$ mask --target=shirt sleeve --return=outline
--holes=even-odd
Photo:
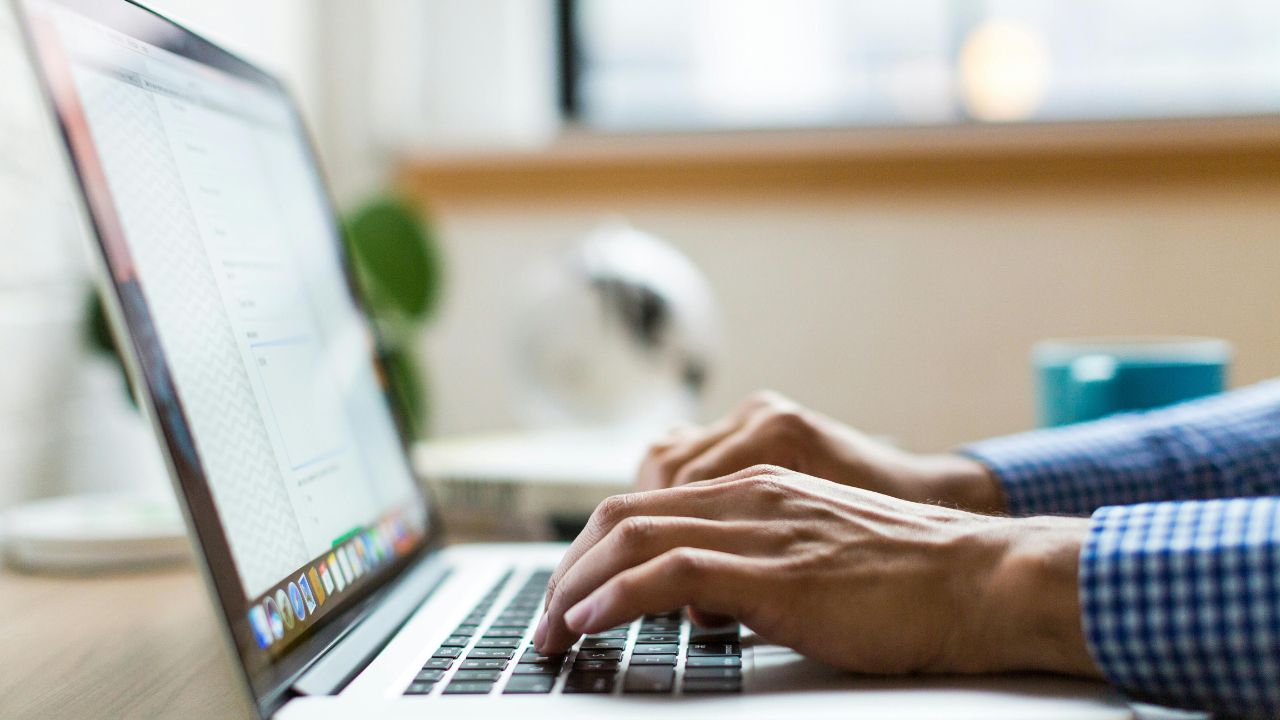
[[[1088,423],[1031,432],[976,443],[959,450],[990,468],[1002,483],[1010,514],[1089,514],[1103,506],[1170,500],[1280,495],[1280,381],[1270,381],[1231,392],[1154,411],[1126,414]]]
[[[1227,716],[1280,718],[1280,498],[1168,502],[1101,508],[1093,514],[1091,531],[1081,550],[1079,590],[1084,633],[1093,658],[1109,680],[1132,698],[1162,704],[1209,710]]]

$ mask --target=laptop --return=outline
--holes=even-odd
[[[373,326],[359,298],[329,197],[299,113],[278,79],[177,24],[128,0],[13,0],[77,184],[104,296],[142,405],[164,450],[201,567],[246,692],[262,718],[557,717],[776,716],[1013,717],[1129,717],[1126,706],[1100,684],[1053,678],[940,678],[897,680],[852,677],[761,641],[743,627],[693,627],[679,607],[583,639],[564,656],[544,657],[529,644],[547,581],[564,547],[552,544],[444,546],[437,504],[414,478],[400,423],[375,355]]]

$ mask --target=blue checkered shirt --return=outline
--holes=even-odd
[[[1280,717],[1280,381],[1271,381],[1237,391],[1160,410],[1122,415],[1095,422],[983,441],[962,450],[991,468],[1003,483],[1011,514],[1092,514],[1091,530],[1081,552],[1079,583],[1083,626],[1090,653],[1109,680],[1132,697],[1150,702],[1212,710],[1225,715]]]

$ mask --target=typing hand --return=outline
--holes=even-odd
[[[546,611],[534,636],[539,652],[563,652],[583,634],[598,632],[647,614],[688,606],[699,618],[722,616],[738,620],[765,639],[847,670],[875,673],[1041,670],[1090,675],[1097,674],[1085,648],[1077,603],[1077,556],[1089,521],[1055,518],[1016,519],[993,517],[897,499],[772,467],[755,467],[721,479],[611,498],[599,507],[550,580]]]
[[[748,398],[734,411],[709,427],[682,427],[653,445],[640,467],[636,486],[641,490],[662,489],[719,477],[759,464],[776,465],[839,483],[913,501],[942,503],[978,512],[1003,512],[1005,500],[996,480],[979,462],[957,455],[914,455],[877,441],[833,419],[807,409],[773,392],[760,392]]]

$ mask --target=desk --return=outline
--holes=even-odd
[[[186,720],[253,718],[251,706],[242,696],[204,586],[190,565],[162,571],[94,577],[51,577],[0,570],[0,718],[79,720],[83,718],[179,718]]]
[[[188,566],[161,571],[93,577],[47,577],[0,569],[0,718],[79,720],[87,718],[127,718],[199,720],[253,718],[252,708],[242,696],[204,588],[194,570]],[[1198,716],[1148,708],[1138,708],[1141,720],[1183,720]]]

